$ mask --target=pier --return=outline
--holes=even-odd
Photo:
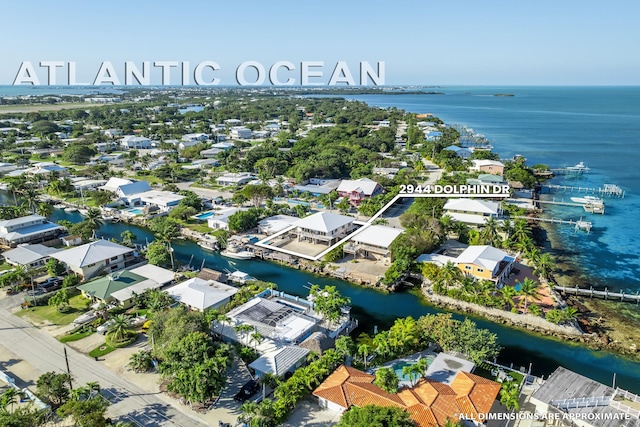
[[[563,202],[565,201],[556,201],[534,200],[538,205],[543,204],[557,205],[578,207],[582,207],[586,212],[604,214],[605,212],[604,204],[602,203],[595,204],[591,203]]]
[[[627,294],[623,292],[609,292],[607,288],[603,291],[594,290],[592,286],[588,289],[573,287],[554,286],[554,290],[570,294],[583,296],[603,298],[606,300],[610,300],[624,302],[635,302],[637,306],[640,302],[640,292],[633,294]]]
[[[590,233],[592,226],[592,222],[588,221],[578,220],[565,220],[550,218],[545,218],[525,216],[514,216],[510,218],[517,219],[522,219],[536,221],[559,224],[572,225],[575,227],[575,231],[584,230],[588,233]]]
[[[593,195],[597,195],[601,197],[615,197],[624,198],[625,192],[618,185],[612,184],[604,184],[603,187],[596,188],[594,187],[586,187],[562,185],[545,185],[541,186],[541,190],[547,189],[550,194],[555,190],[557,192],[572,193],[577,192],[578,194]]]

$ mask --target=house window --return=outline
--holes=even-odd
[[[116,256],[109,259],[112,261],[114,261],[118,259],[118,256]]]
[[[478,268],[477,271],[478,273],[482,273],[484,270],[480,268]]]
[[[465,270],[472,270],[472,267],[467,265],[466,267],[465,265]]]

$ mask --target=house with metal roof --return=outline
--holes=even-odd
[[[355,227],[354,222],[355,218],[348,216],[327,212],[318,212],[307,217],[300,219],[293,224],[295,228],[291,231],[296,235],[298,241],[309,241],[315,244],[322,244],[331,245],[351,232]]]
[[[349,254],[353,254],[354,258],[360,257],[377,259],[384,261],[390,261],[391,253],[390,248],[391,244],[399,235],[403,233],[403,229],[380,225],[372,225],[356,233],[352,236],[347,244],[343,246],[343,251]]]
[[[205,280],[195,277],[167,289],[167,292],[177,301],[185,305],[194,310],[203,311],[210,309],[218,309],[224,306],[230,301],[232,296],[238,292],[238,288],[212,280]]]
[[[98,240],[83,245],[64,250],[51,254],[51,257],[57,259],[66,265],[69,270],[81,276],[86,280],[104,273],[114,272],[141,262],[133,249],[107,240]]]
[[[24,243],[44,242],[58,237],[66,231],[64,227],[49,221],[45,217],[38,215],[30,215],[22,217],[0,221],[0,238],[6,245],[14,247],[19,244]]]
[[[449,215],[455,221],[475,225],[484,225],[489,218],[499,218],[502,214],[502,210],[499,202],[485,200],[465,198],[448,199],[443,208],[443,215]]]
[[[383,192],[383,187],[375,181],[368,178],[361,178],[357,180],[342,180],[336,191],[342,197],[347,197],[352,205],[357,206],[366,198],[370,198]]]
[[[313,395],[317,397],[321,406],[342,413],[352,406],[361,407],[369,405],[396,407],[406,410],[418,427],[436,427],[443,426],[449,421],[457,422],[462,418],[475,425],[482,425],[500,391],[501,384],[467,372],[459,371],[449,385],[427,378],[420,379],[414,387],[401,387],[397,393],[388,393],[373,383],[375,376],[344,365],[335,370],[329,377],[314,390]]]
[[[21,244],[15,248],[2,253],[2,257],[4,257],[7,263],[13,265],[34,268],[38,268],[44,266],[52,253],[59,251],[57,249],[39,244]]]
[[[250,364],[249,367],[255,370],[257,377],[262,377],[266,374],[269,373],[278,377],[282,377],[286,374],[295,370],[305,363],[310,350],[297,346],[286,346],[265,354],[261,356]]]

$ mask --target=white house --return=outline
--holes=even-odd
[[[497,218],[502,215],[502,210],[499,202],[475,199],[463,198],[457,199],[448,199],[443,208],[445,215],[449,215],[454,221],[462,222],[467,224],[482,225],[490,218]]]
[[[366,258],[372,258],[388,262],[390,262],[391,254],[390,248],[391,244],[399,235],[403,233],[403,229],[379,225],[372,225],[361,231],[355,234],[343,248],[344,252],[352,254],[356,257],[360,256]]]
[[[318,212],[305,218],[300,219],[294,223],[295,228],[293,231],[299,241],[309,241],[315,244],[326,244],[330,246],[338,240],[344,237],[354,229],[354,218],[352,217],[326,212]]]
[[[173,298],[182,303],[195,310],[202,311],[209,309],[217,309],[221,308],[229,302],[232,296],[238,292],[238,288],[231,286],[212,280],[205,280],[195,277],[167,289],[167,291]]]
[[[445,150],[454,152],[457,156],[463,159],[466,159],[470,157],[472,153],[472,151],[466,148],[461,147],[453,145],[445,148],[443,149]]]
[[[216,178],[217,185],[228,186],[234,186],[243,185],[254,179],[253,175],[248,172],[240,172],[236,173],[228,173]]]
[[[64,232],[65,228],[59,225],[49,221],[45,217],[38,215],[27,215],[29,216],[0,221],[0,239],[10,246],[15,246],[22,243],[42,242],[56,238]]]
[[[143,203],[140,197],[140,194],[151,191],[151,187],[147,181],[134,181],[115,177],[111,177],[106,184],[99,188],[104,190],[113,192],[127,206],[141,206]]]
[[[216,230],[221,229],[228,230],[228,220],[230,216],[240,211],[248,210],[245,208],[228,207],[224,209],[216,210],[214,215],[208,218],[207,221],[209,228]]]
[[[111,242],[107,240],[97,240],[84,245],[64,250],[51,254],[51,257],[57,259],[66,265],[68,269],[83,277],[86,280],[102,273],[108,273],[122,269],[136,263],[136,257],[134,249]]]
[[[38,162],[40,163],[35,163],[32,167],[26,170],[25,173],[32,175],[46,176],[53,172],[57,172],[59,176],[64,176],[68,174],[67,168],[63,166],[50,162]]]
[[[257,378],[262,378],[267,374],[271,374],[277,377],[282,377],[286,374],[294,371],[306,363],[307,356],[311,350],[297,346],[285,346],[264,354],[250,364],[249,367],[255,370]]]
[[[230,137],[234,139],[251,139],[253,134],[251,129],[241,126],[235,126],[237,127],[232,127],[230,131]]]
[[[209,138],[207,134],[201,133],[189,133],[191,134],[186,134],[181,137],[182,141],[191,142],[195,141],[196,142],[203,142],[208,140]]]
[[[4,252],[1,256],[5,258],[6,262],[12,265],[36,268],[44,266],[52,253],[59,251],[57,249],[39,244],[22,244],[13,249]]]
[[[135,194],[135,197],[140,200],[141,204],[145,206],[154,206],[158,208],[162,211],[168,211],[179,204],[180,201],[187,196],[180,195],[170,191],[150,190],[141,193]]]
[[[120,145],[124,148],[131,149],[148,149],[152,147],[152,140],[148,138],[141,136],[132,135],[128,135],[123,137],[120,141]]]
[[[261,220],[258,224],[258,229],[261,234],[270,235],[274,234],[285,229],[289,227],[299,220],[300,218],[295,217],[287,215],[275,215]]]

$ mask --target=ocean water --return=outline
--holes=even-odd
[[[433,90],[445,93],[441,95],[360,95],[347,97],[381,107],[395,107],[418,113],[433,113],[447,123],[463,124],[488,138],[495,151],[505,159],[520,154],[526,157],[529,165],[544,163],[554,167],[572,166],[581,161],[592,170],[581,177],[559,176],[548,182],[552,184],[599,188],[605,184],[617,184],[626,191],[623,199],[606,198],[606,215],[587,214],[580,208],[555,206],[546,213],[550,217],[575,220],[581,217],[592,222],[594,227],[591,233],[577,232],[569,225],[553,226],[548,234],[550,250],[564,262],[568,261],[577,267],[574,271],[563,265],[564,282],[573,285],[589,285],[635,293],[640,291],[640,222],[637,217],[640,207],[640,87],[441,87]],[[570,194],[553,194],[554,200],[569,201]],[[515,95],[510,97],[495,97],[496,93]]]

